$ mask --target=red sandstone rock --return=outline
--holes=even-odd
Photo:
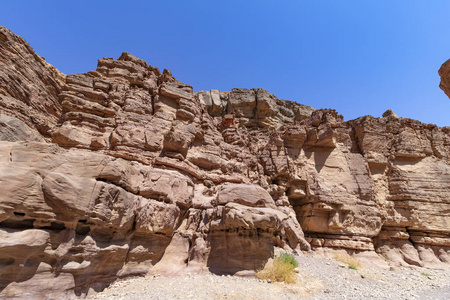
[[[65,76],[52,66],[45,61],[43,57],[37,55],[27,42],[4,27],[0,27],[0,111],[2,113],[16,118],[28,125],[31,130],[36,130],[45,137],[49,136],[51,130],[55,125],[61,113],[61,106],[57,99],[62,87],[65,82]]]
[[[438,72],[440,77],[441,77],[441,81],[439,86],[445,93],[449,98],[450,96],[450,60],[447,60],[440,68]]]
[[[450,193],[450,129],[399,117],[387,112],[383,118],[364,117],[346,122],[333,109],[318,110],[292,102],[281,100],[261,89],[234,89],[230,92],[211,91],[194,93],[192,87],[178,81],[166,70],[162,72],[130,54],[124,52],[118,60],[104,58],[99,60],[97,70],[82,74],[64,76],[34,53],[24,40],[2,27],[0,33],[1,74],[0,89],[0,234],[0,296],[14,298],[29,298],[30,287],[34,296],[55,298],[60,295],[86,295],[100,290],[118,278],[157,272],[172,274],[209,271],[220,274],[247,274],[262,266],[276,247],[299,251],[330,249],[346,249],[351,252],[377,253],[393,265],[449,266],[450,262]],[[22,61],[12,49],[20,49],[32,60]],[[22,72],[14,71],[13,63],[22,67]],[[10,82],[4,78],[22,78]]]

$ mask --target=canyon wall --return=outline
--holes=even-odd
[[[0,39],[0,296],[10,298],[82,296],[99,291],[118,278],[155,273],[178,274],[189,272],[246,275],[261,267],[278,247],[297,252],[330,249],[344,249],[351,253],[369,253],[393,265],[439,267],[449,267],[450,260],[450,129],[399,117],[388,110],[381,119],[367,116],[346,122],[335,110],[319,109],[280,99],[262,89],[234,89],[228,93],[215,90],[194,92],[192,87],[179,81],[167,70],[162,71],[125,52],[117,59],[99,58],[97,69],[83,74],[64,75],[35,53],[26,41],[1,26]]]

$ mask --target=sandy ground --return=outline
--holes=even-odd
[[[345,264],[332,259],[306,255],[296,257],[299,263],[297,284],[272,283],[254,278],[245,278],[232,276],[202,275],[186,275],[178,277],[153,276],[134,278],[116,282],[102,292],[90,297],[90,299],[209,299],[446,299],[450,299],[450,272],[445,270],[439,270],[420,268],[402,268],[360,267],[356,270],[351,269]]]

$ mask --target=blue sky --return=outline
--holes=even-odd
[[[318,108],[334,108],[348,120],[369,114],[378,117],[390,107],[401,117],[407,117],[442,126],[450,126],[450,101],[439,88],[438,68],[450,57],[450,0],[418,1],[411,0],[367,1],[263,1],[161,1],[2,1],[2,15],[0,24],[9,28],[26,39],[38,54],[66,74],[87,72],[96,68],[97,60],[102,57],[118,58],[123,51],[131,52],[156,67],[169,69],[179,80],[192,85],[195,91],[214,89],[227,91],[233,88],[264,88],[279,98],[291,100]]]

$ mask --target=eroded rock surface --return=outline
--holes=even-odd
[[[57,99],[64,81],[65,76],[54,67],[46,62],[44,58],[36,54],[27,42],[4,27],[0,27],[0,112],[12,116],[26,123],[32,130],[36,130],[45,137],[49,137],[49,132],[56,124],[61,114],[61,107]]]
[[[100,59],[96,70],[83,74],[63,75],[36,55],[25,41],[1,27],[0,62],[6,66],[0,72],[4,78],[21,78],[10,83],[5,79],[0,86],[0,295],[9,298],[29,298],[31,289],[34,296],[55,298],[60,295],[83,296],[100,290],[118,278],[153,273],[212,272],[218,274],[249,274],[264,264],[277,247],[298,251],[333,249],[346,249],[350,252],[377,253],[391,265],[450,266],[450,129],[399,117],[389,112],[382,118],[364,117],[346,122],[335,110],[314,108],[279,99],[262,89],[234,89],[230,92],[208,91],[193,92],[192,87],[178,81],[166,70],[162,71],[125,52],[116,60],[109,58]],[[18,49],[26,50],[29,58],[24,62],[13,55]]]
[[[441,81],[439,86],[445,93],[449,98],[450,96],[450,60],[447,60],[440,68],[438,72],[439,76],[441,77]]]

